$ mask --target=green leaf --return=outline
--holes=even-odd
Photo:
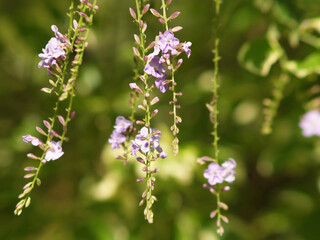
[[[282,48],[274,38],[272,41],[264,37],[265,38],[255,40],[251,42],[245,43],[241,48],[238,55],[238,60],[243,67],[249,71],[255,74],[262,76],[267,76],[273,64],[277,62],[283,53]]]
[[[304,78],[309,75],[314,74],[320,74],[320,51],[316,51],[318,52],[314,52],[309,55],[304,59],[300,61],[288,61],[283,65],[286,69],[297,77],[300,78]]]

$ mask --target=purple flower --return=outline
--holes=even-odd
[[[62,48],[62,44],[63,45],[57,38],[51,38],[45,48],[46,49],[42,49],[43,53],[39,53],[41,54],[37,55],[43,59],[39,62],[38,67],[41,68],[41,67],[48,68],[55,64],[56,64],[56,59],[60,58],[58,57],[63,57],[65,56],[65,52]]]
[[[224,170],[219,164],[215,163],[211,163],[208,165],[208,169],[204,170],[204,172],[203,176],[207,179],[208,179],[208,183],[211,185],[214,185],[218,183],[222,183],[224,180],[223,174]]]
[[[312,110],[312,111],[307,112],[302,118],[299,124],[303,131],[303,135],[306,137],[310,137],[314,135],[319,136],[320,136],[320,112],[316,110]]]
[[[114,126],[115,130],[119,133],[123,133],[125,132],[133,125],[132,122],[126,119],[122,116],[118,116],[116,119],[116,125]]]
[[[184,42],[182,46],[183,51],[185,52],[188,58],[189,58],[191,54],[191,50],[188,48],[193,44],[190,42]]]
[[[218,183],[222,183],[224,181],[231,183],[235,180],[235,172],[234,170],[236,166],[236,163],[234,159],[230,158],[228,160],[224,162],[221,166],[217,163],[211,163],[208,165],[208,169],[204,170],[204,177],[208,179],[209,184],[213,186],[214,185]]]
[[[159,33],[159,35],[158,44],[161,51],[165,54],[169,52],[170,51],[173,56],[178,54],[178,52],[175,48],[179,43],[179,39],[175,38],[173,33],[170,31],[166,31],[162,34],[163,33]]]
[[[163,76],[165,71],[166,71],[166,67],[163,65],[162,64],[159,57],[155,56],[146,64],[144,71],[149,75],[151,75],[157,78],[159,78]]]
[[[116,130],[114,130],[111,135],[108,141],[109,141],[110,144],[111,142],[111,147],[113,150],[117,148],[120,148],[120,144],[126,141],[126,136],[120,133]]]
[[[166,92],[168,85],[169,84],[162,84],[165,79],[166,81],[167,74],[163,74],[163,76],[156,79],[155,84],[157,88],[159,88],[162,93]]]
[[[146,154],[148,151],[154,152],[155,149],[159,153],[161,158],[165,158],[167,155],[165,154],[160,146],[159,139],[160,141],[161,134],[158,130],[149,128],[151,129],[150,130],[148,134],[148,128],[144,127],[140,130],[140,132],[139,133],[132,142],[131,149],[132,147],[132,155],[136,157],[136,153],[139,149],[142,153]],[[149,142],[148,140],[150,134],[150,145],[149,147]]]
[[[24,142],[29,143],[30,141],[32,145],[37,146],[42,142],[37,138],[30,135],[25,135],[27,136],[22,136]]]
[[[62,147],[60,146],[61,142],[49,141],[51,142],[48,142],[49,149],[46,153],[45,156],[45,160],[48,161],[52,160],[56,160],[61,157],[64,153],[62,150]]]
[[[222,164],[223,169],[223,174],[224,181],[231,183],[235,180],[235,173],[234,168],[236,167],[236,163],[234,159],[230,158]]]
[[[122,116],[118,116],[116,119],[116,123],[114,127],[114,129],[109,139],[108,140],[110,144],[111,142],[111,147],[113,150],[117,148],[120,148],[120,144],[121,144],[126,141],[126,136],[128,135],[130,127],[132,127],[133,123]]]

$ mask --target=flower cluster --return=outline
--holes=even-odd
[[[136,157],[137,151],[141,152],[142,154],[146,154],[150,151],[151,152],[157,151],[160,158],[165,158],[168,156],[167,155],[162,149],[159,142],[161,136],[161,132],[159,130],[150,128],[148,132],[148,128],[144,127],[140,130],[139,134],[136,135],[135,140],[132,140],[132,146],[131,144],[132,151],[132,155]],[[150,138],[150,141],[147,139]]]
[[[235,179],[235,172],[234,170],[236,166],[236,163],[234,159],[230,158],[228,160],[224,162],[221,166],[217,163],[213,162],[208,165],[208,169],[204,170],[204,172],[203,176],[207,179],[208,179],[208,183],[212,186],[216,185],[216,184],[225,182],[232,183]]]
[[[38,56],[43,59],[39,62],[38,67],[41,68],[45,68],[49,69],[52,65],[56,65],[58,60],[64,60],[66,57],[65,53],[66,55],[65,48],[70,47],[70,43],[68,39],[68,38],[59,32],[57,26],[53,25],[52,24],[51,28],[55,35],[55,37],[52,37],[44,49],[42,49],[43,53],[40,53]]]
[[[171,71],[172,66],[171,65],[173,58],[179,56],[182,52],[186,52],[188,59],[191,55],[191,51],[189,48],[192,44],[189,42],[180,43],[179,39],[175,37],[173,31],[169,30],[162,33],[160,32],[156,39],[153,43],[154,47],[153,52],[148,55],[148,62],[145,67],[144,70],[145,73],[156,78],[155,83],[156,87],[163,93],[166,92],[168,85],[171,81],[165,81],[168,76],[167,70]],[[174,70],[178,69],[182,63],[182,59],[179,59],[176,64]]]
[[[117,148],[119,149],[121,144],[123,144],[126,140],[128,135],[131,131],[133,126],[132,122],[126,119],[122,116],[118,116],[116,119],[116,123],[114,127],[114,129],[108,141],[111,143],[111,147],[113,150]]]
[[[47,148],[47,150],[44,159],[46,160],[44,161],[56,160],[60,158],[64,153],[62,150],[61,143],[61,141],[57,142],[53,141],[48,141]],[[45,146],[41,140],[37,138],[30,135],[25,135],[27,136],[22,136],[23,141],[27,143],[32,142],[30,143],[34,146],[39,146],[39,144],[41,148],[45,148],[43,147]]]
[[[299,125],[302,129],[303,132],[302,132],[305,137],[310,137],[314,135],[320,137],[320,112],[317,110],[314,110],[307,112],[302,118],[299,124]]]

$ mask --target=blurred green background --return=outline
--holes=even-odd
[[[183,120],[180,131],[180,153],[176,158],[172,156],[169,109],[168,102],[171,96],[168,92],[161,96],[159,116],[152,123],[163,132],[162,143],[169,157],[156,163],[160,170],[156,175],[155,194],[159,200],[153,207],[155,214],[154,224],[150,225],[143,219],[143,208],[138,206],[144,186],[134,180],[140,173],[141,166],[133,160],[125,167],[120,161],[113,158],[114,154],[107,141],[112,131],[115,117],[119,115],[128,116],[130,112],[128,83],[132,80],[134,67],[132,57],[133,34],[138,31],[128,12],[129,7],[135,8],[135,1],[99,0],[100,9],[95,18],[77,85],[77,95],[74,106],[77,115],[68,128],[69,141],[64,144],[64,156],[57,161],[48,163],[41,172],[42,186],[33,190],[31,206],[18,218],[13,212],[21,187],[25,184],[23,167],[34,164],[25,155],[35,149],[22,141],[21,136],[28,134],[37,135],[35,127],[52,114],[54,98],[39,91],[49,85],[45,70],[36,68],[40,60],[37,55],[53,35],[49,26],[56,24],[61,32],[66,32],[68,26],[66,14],[70,1],[58,0],[13,0],[0,2],[0,200],[0,240],[146,240],[153,239],[196,240],[217,240],[215,221],[209,218],[209,212],[215,209],[215,198],[201,186],[206,180],[201,176],[204,168],[196,163],[196,158],[205,155],[212,155],[212,128],[205,105],[212,97],[210,90],[213,67],[211,50],[213,45],[213,0],[174,0],[168,12],[180,11],[181,15],[170,26],[181,25],[185,29],[175,35],[182,41],[192,41],[192,54],[190,59],[186,59],[176,76],[178,87],[184,94],[180,99],[182,107],[179,112]],[[304,112],[310,87],[320,82],[316,74],[300,80],[292,76],[284,91],[284,97],[275,121],[273,134],[266,136],[261,135],[263,99],[271,96],[272,82],[280,76],[281,69],[276,63],[269,75],[263,77],[252,74],[241,67],[237,60],[238,51],[244,43],[264,36],[270,24],[277,21],[277,16],[271,14],[275,1],[223,0],[221,15],[221,50],[219,118],[220,148],[222,161],[232,156],[238,163],[236,180],[230,191],[223,194],[222,198],[230,207],[226,214],[231,222],[225,226],[225,235],[220,239],[233,240],[320,240],[320,140],[316,138],[304,138],[298,126],[299,119]],[[320,16],[320,0],[278,0],[299,23],[304,19]],[[303,43],[294,49],[287,43],[285,30],[281,44],[291,59],[299,59],[317,50]],[[147,34],[149,43],[159,31],[163,31],[162,26],[149,13]],[[153,0],[150,6],[159,9],[160,1]]]

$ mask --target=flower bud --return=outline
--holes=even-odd
[[[151,114],[151,118],[155,116],[158,112],[158,109],[155,109]]]
[[[52,89],[48,88],[42,88],[41,91],[49,94],[52,92]]]
[[[49,129],[50,129],[50,123],[48,121],[44,120],[43,119],[43,123],[45,126],[46,127]]]
[[[217,210],[215,210],[210,213],[210,218],[214,218],[216,216],[217,212]]]
[[[157,11],[155,9],[151,8],[150,11],[154,16],[159,18],[160,16],[161,18],[161,14]]]
[[[159,21],[161,24],[165,24],[165,20],[163,18],[159,18]]]
[[[143,93],[143,91],[139,86],[138,87],[136,83],[130,83],[129,85],[131,89],[135,89],[141,93]]]
[[[33,171],[38,169],[34,167],[33,167],[26,167],[25,166],[24,171]]]
[[[152,105],[157,104],[155,103],[159,102],[159,99],[160,98],[156,97],[152,99],[150,103]]]
[[[28,153],[27,156],[28,158],[35,159],[39,159],[39,157],[38,157],[32,153]]]
[[[79,11],[78,14],[82,17],[84,18],[87,17],[86,13]]]
[[[177,18],[180,14],[180,12],[176,11],[178,12],[175,12],[167,19],[170,20]]]
[[[47,132],[46,134],[43,129],[39,127],[36,127],[36,130],[41,134],[47,136]]]
[[[134,20],[137,20],[137,17],[135,11],[131,8],[129,8],[130,15],[131,15]]]
[[[143,15],[149,10],[150,4],[148,4],[143,8],[142,12],[142,16]]]
[[[136,47],[133,47],[133,49],[134,55],[140,58],[141,58],[141,57],[140,53]]]
[[[137,125],[144,125],[145,124],[144,121],[138,120],[136,122]]]
[[[171,29],[173,30],[170,31],[174,32],[172,33],[177,32],[183,29],[181,26],[177,26]]]
[[[142,34],[143,33],[145,32],[147,28],[147,24],[145,23],[144,23],[141,30],[142,30]]]
[[[140,45],[141,42],[139,36],[135,34],[134,33],[134,38],[137,44]]]
[[[141,106],[143,105],[138,105],[138,108],[141,110],[146,111],[145,107]]]

